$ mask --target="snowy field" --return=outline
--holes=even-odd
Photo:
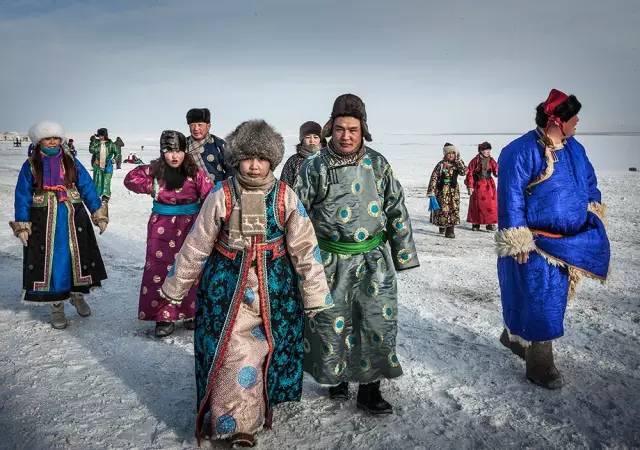
[[[584,142],[597,170],[604,201],[608,206],[608,228],[612,246],[612,273],[606,287],[589,280],[582,283],[566,317],[566,335],[556,344],[556,363],[567,383],[560,391],[548,391],[526,382],[523,363],[498,343],[502,325],[492,232],[474,233],[466,222],[456,230],[456,240],[444,239],[427,221],[425,185],[445,139],[460,146],[466,163],[475,155],[475,145],[488,138],[497,150],[515,137],[511,136],[397,136],[384,136],[373,146],[388,157],[405,189],[422,267],[399,274],[399,322],[398,353],[406,375],[383,385],[383,393],[395,407],[395,414],[385,418],[372,418],[356,409],[354,399],[342,404],[327,400],[324,389],[306,377],[302,402],[276,407],[273,431],[259,434],[259,449],[575,448],[640,448],[640,295],[638,291],[640,260],[640,174],[626,171],[628,166],[638,165],[640,137],[584,136]],[[146,224],[151,206],[151,198],[126,192],[122,181],[130,165],[114,173],[110,227],[98,239],[110,279],[88,298],[94,315],[82,320],[68,304],[69,328],[60,332],[49,326],[49,308],[29,307],[20,302],[22,248],[6,223],[13,218],[13,188],[26,151],[0,146],[0,415],[0,448],[31,449],[65,448],[76,449],[134,448],[143,449],[193,448],[195,389],[191,333],[179,327],[176,333],[163,341],[153,338],[153,323],[137,321],[137,298],[144,260]],[[79,141],[80,159],[88,166],[88,150]],[[145,162],[158,154],[146,146],[141,155]],[[462,193],[461,217],[466,218],[468,196]],[[222,444],[205,442],[203,448],[222,448]],[[141,144],[124,149],[124,156]]]

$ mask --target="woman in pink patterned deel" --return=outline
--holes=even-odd
[[[175,256],[180,249],[199,212],[201,204],[212,188],[212,183],[204,171],[198,168],[191,156],[186,154],[186,138],[181,132],[166,130],[161,134],[160,143],[161,157],[146,165],[137,166],[127,174],[124,181],[125,187],[133,192],[150,195],[154,198],[152,213],[148,222],[146,259],[139,297],[139,320],[156,321],[155,333],[156,337],[164,337],[172,334],[175,329],[175,321],[183,319],[185,328],[194,329],[196,286],[192,287],[188,295],[179,307],[160,297],[158,291],[173,264]]]

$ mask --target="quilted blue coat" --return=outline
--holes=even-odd
[[[595,173],[582,145],[573,137],[568,138],[561,149],[545,150],[539,130],[533,130],[513,141],[502,150],[499,160],[501,170],[498,180],[498,231],[496,239],[499,258],[497,263],[504,322],[510,333],[526,341],[543,341],[558,338],[564,334],[563,323],[567,300],[579,279],[584,276],[604,281],[609,270],[610,248],[603,220],[604,211]],[[528,262],[519,265],[514,256],[523,251],[530,252]]]

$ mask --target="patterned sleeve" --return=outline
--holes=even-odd
[[[324,192],[327,186],[326,171],[322,170],[320,157],[317,153],[316,155],[305,159],[298,172],[294,186],[294,191],[304,206],[307,211],[311,210],[315,202],[315,198],[324,198]]]
[[[326,280],[320,251],[311,221],[304,207],[292,189],[287,186],[285,199],[286,219],[286,237],[287,251],[300,280],[299,288],[306,311],[316,311],[326,309],[333,306],[333,301]]]
[[[160,291],[161,295],[169,300],[180,301],[187,295],[190,289],[199,277],[217,239],[221,225],[226,213],[225,198],[221,183],[218,183],[212,192],[206,199],[192,228],[175,258],[175,262],[169,271]]]
[[[474,179],[473,177],[478,165],[478,160],[477,158],[473,158],[470,162],[469,166],[468,166],[464,183],[469,188],[473,188],[474,186]]]
[[[437,186],[439,181],[442,162],[439,162],[435,167],[431,175],[427,191],[427,197],[434,196],[436,192]]]
[[[196,176],[196,181],[197,191],[201,200],[205,199],[213,188],[213,183],[203,169],[199,169]]]
[[[150,165],[140,165],[128,172],[124,179],[124,184],[127,189],[136,193],[143,194],[151,194],[153,189],[153,178],[150,174]]]
[[[89,151],[92,155],[96,155],[99,154],[100,148],[100,141],[99,139],[95,139],[91,141],[90,140]]]
[[[401,184],[395,177],[390,165],[387,164],[384,171],[384,211],[387,219],[386,228],[388,241],[391,249],[391,254],[396,270],[403,270],[418,267],[419,263],[412,233],[411,223],[405,201],[403,190]]]
[[[285,163],[281,172],[280,180],[286,183],[288,186],[293,187],[296,179],[297,174],[294,172],[295,164],[295,159],[292,155]]]

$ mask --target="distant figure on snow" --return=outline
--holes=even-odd
[[[114,162],[121,160],[120,152],[117,146],[108,138],[108,130],[105,128],[100,128],[95,135],[90,137],[90,145],[89,150],[92,155],[93,178],[97,193],[104,201],[108,202],[111,196],[111,182]]]
[[[497,177],[498,173],[498,167],[497,163],[491,156],[491,144],[486,141],[478,145],[478,155],[471,160],[469,164],[465,181],[470,198],[467,218],[467,222],[472,223],[472,231],[480,231],[480,225],[486,225],[487,231],[495,231],[497,222],[497,202],[496,187],[493,177]]]
[[[313,121],[309,121],[302,124],[299,131],[299,142],[296,146],[296,153],[290,157],[285,163],[281,172],[280,179],[286,183],[293,188],[300,167],[306,158],[318,152],[322,147],[326,146],[326,139],[321,138],[321,125]]]

